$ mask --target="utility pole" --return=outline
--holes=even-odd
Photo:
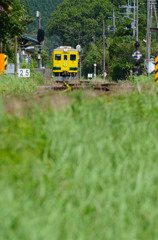
[[[156,25],[157,29],[158,27],[158,21],[156,8],[154,3],[153,5],[155,17]]]
[[[115,33],[116,28],[115,17],[115,13],[113,9],[113,23],[114,33]]]
[[[138,11],[139,9],[138,4],[138,0],[136,0],[136,42],[138,42]]]
[[[151,51],[151,34],[152,20],[153,10],[154,10],[156,25],[158,28],[158,22],[157,17],[155,3],[156,5],[156,0],[147,0],[147,27],[146,44],[146,64],[148,77],[150,76],[150,72],[149,65],[151,61],[150,59]]]
[[[132,21],[131,24],[131,28],[127,29],[129,28],[125,28],[125,30],[128,30],[133,29],[133,38],[137,37],[136,36],[136,30],[138,34],[138,26],[137,28],[138,24],[138,0],[133,0],[133,6],[131,5],[131,1],[128,0],[128,4],[127,6],[125,5],[120,6],[119,8],[126,9],[126,12],[124,13],[118,13],[121,14],[125,15],[123,17],[123,22],[125,18],[126,18]],[[130,15],[133,15],[133,18],[130,17]],[[133,8],[133,12],[131,11]]]
[[[136,33],[136,23],[135,25],[136,21],[136,2],[135,1],[137,0],[134,0],[133,3],[133,36],[135,39]]]
[[[103,80],[105,80],[105,73],[106,75],[105,66],[105,22],[103,19]]]
[[[128,0],[128,5],[127,6],[125,5],[119,6],[119,8],[124,9],[126,9],[126,12],[124,13],[118,13],[121,14],[125,15],[123,18],[124,21],[124,17],[125,18],[132,20],[134,20],[130,18],[130,15],[134,13],[131,12],[131,10],[133,7],[131,5],[130,1]]]
[[[151,33],[150,29],[151,27],[151,7],[150,0],[147,0],[147,28],[146,43],[146,56],[147,70],[148,70],[150,58],[151,44]],[[148,71],[148,76],[149,78],[150,74]]]
[[[81,56],[82,58],[81,52],[80,54],[80,80],[81,82],[82,74],[82,61]]]
[[[135,6],[136,14],[136,22],[135,20],[136,24],[135,28],[136,30],[136,40],[135,44],[136,52],[136,64],[135,64],[137,71],[137,75],[140,75],[141,73],[141,68],[139,58],[140,51],[139,53],[138,49],[140,45],[138,41],[138,11],[139,9],[138,4],[138,0],[136,0],[136,8]]]
[[[82,59],[81,59],[83,55],[83,51],[81,47],[82,46],[78,44],[76,47],[77,52],[78,50],[79,56],[79,69],[78,76],[81,82],[82,75],[81,73],[82,71]]]
[[[113,31],[113,32],[115,35],[116,29],[116,23],[115,19],[119,17],[117,17],[115,16],[115,12],[113,9],[113,17],[108,17],[108,18],[113,20],[113,25],[109,25],[108,28],[108,32],[109,30],[110,32],[110,27],[112,27],[113,30],[112,29],[111,31]]]
[[[107,74],[109,74],[109,45],[107,39],[106,40],[107,52],[108,52],[107,55]]]
[[[38,46],[38,69],[40,69],[41,63],[41,48],[42,47]],[[41,29],[41,15],[39,11],[36,12],[36,16],[38,19],[38,29]]]
[[[16,78],[17,76],[17,36],[15,36],[14,41],[14,74]]]
[[[142,74],[141,73],[141,68],[140,61],[139,61],[142,55],[138,50],[140,45],[138,41],[139,40],[138,35],[138,13],[139,15],[138,11],[139,9],[138,4],[138,0],[136,0],[135,2],[134,0],[133,6],[134,10],[133,14],[134,22],[133,31],[134,29],[133,36],[135,36],[136,41],[135,44],[136,51],[133,54],[135,55],[131,55],[135,58],[136,61],[134,69],[134,72],[138,75]]]

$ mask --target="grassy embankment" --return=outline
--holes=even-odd
[[[36,87],[41,84],[43,84],[44,80],[43,75],[40,73],[32,73],[31,71],[31,78],[14,78],[14,76],[7,76],[9,75],[0,76],[0,94],[3,95],[21,95],[26,94],[33,93],[37,91],[37,89]]]
[[[151,84],[150,90],[141,91],[140,86],[137,82],[138,90],[122,95],[103,96],[99,98],[85,101],[83,97],[84,93],[79,91],[65,96],[75,99],[67,108],[61,111],[55,111],[47,102],[47,98],[43,100],[46,104],[39,106],[35,102],[23,108],[19,116],[16,112],[11,115],[6,113],[1,100],[0,116],[0,239],[11,240],[64,240],[106,240],[146,240],[150,239],[157,240],[158,236],[158,190],[157,186],[158,180],[158,148],[157,144],[158,132],[158,92],[155,86]]]

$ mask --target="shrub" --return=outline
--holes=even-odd
[[[111,76],[113,80],[117,81],[118,80],[123,80],[127,79],[127,78],[129,75],[130,70],[132,66],[128,63],[117,63],[113,65],[110,72],[111,72]]]

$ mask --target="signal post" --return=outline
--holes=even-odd
[[[39,11],[36,11],[36,16],[38,19],[38,26],[37,39],[39,43],[38,50],[38,69],[40,69],[41,63],[41,45],[40,47],[42,41],[43,43],[44,40],[44,32],[41,28],[41,16]]]

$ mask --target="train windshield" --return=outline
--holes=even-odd
[[[57,61],[61,60],[61,54],[55,54],[55,60],[59,60]]]
[[[72,61],[76,61],[76,55],[75,54],[71,54],[70,57],[71,62]]]
[[[64,60],[67,60],[67,55],[64,55]]]

